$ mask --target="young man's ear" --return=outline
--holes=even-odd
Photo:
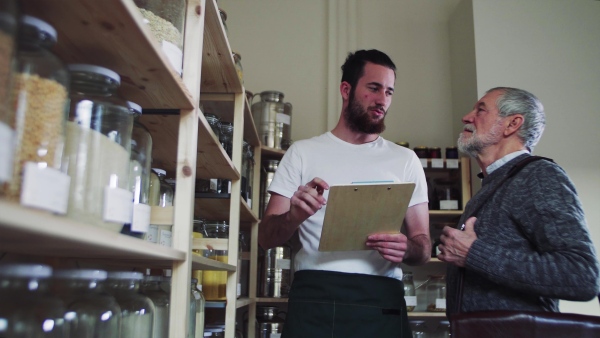
[[[352,87],[351,86],[348,82],[344,81],[342,81],[340,85],[340,91],[341,95],[344,100],[348,100],[349,98],[350,92]]]

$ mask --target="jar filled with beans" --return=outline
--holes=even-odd
[[[14,121],[15,139],[15,148],[12,177],[9,183],[4,186],[4,192],[7,199],[18,201],[27,187],[22,187],[23,178],[38,168],[47,168],[60,169],[63,150],[69,86],[69,75],[63,64],[49,49],[57,42],[57,34],[55,29],[46,22],[31,16],[22,16],[19,27],[16,72],[12,89],[12,101],[16,116]]]

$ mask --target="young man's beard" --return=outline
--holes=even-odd
[[[349,96],[349,104],[347,108],[346,113],[344,116],[348,124],[349,128],[353,131],[368,134],[381,134],[385,129],[385,125],[384,121],[385,117],[377,121],[373,121],[370,115],[355,99],[354,90],[352,90]]]

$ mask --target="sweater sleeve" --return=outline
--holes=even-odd
[[[509,182],[502,193],[500,205],[494,205],[499,222],[512,223],[516,236],[526,237],[527,241],[521,241],[522,245],[515,245],[515,241],[509,243],[490,236],[475,241],[470,249],[467,257],[466,266],[498,284],[523,292],[536,294],[545,297],[579,301],[587,301],[597,296],[599,291],[599,269],[595,250],[590,238],[581,204],[572,183],[561,168],[551,163],[541,163],[525,169]],[[483,224],[480,226],[494,226],[494,224]]]

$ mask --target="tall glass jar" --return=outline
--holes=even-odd
[[[5,196],[11,200],[61,213],[66,213],[68,194],[68,177],[60,172],[63,153],[69,84],[69,75],[63,64],[49,49],[57,42],[57,31],[46,22],[31,16],[22,16],[19,28],[19,44],[17,58],[17,68],[14,80],[12,104],[16,115],[14,122],[15,136],[14,140],[16,145],[13,161],[12,178],[4,189]],[[31,201],[31,196],[36,196],[35,202]]]
[[[200,281],[194,277],[192,280],[192,293],[196,300],[195,326],[195,337],[203,337],[205,318],[205,306],[206,300],[202,291],[202,285],[197,283]]]
[[[151,300],[155,308],[153,324],[153,338],[167,338],[169,333],[169,311],[170,295],[166,291],[162,289],[160,284],[165,281],[165,277],[159,276],[145,276],[142,284],[141,291],[145,295]]]
[[[150,187],[150,198],[149,202],[151,206],[156,206],[164,208],[173,206],[174,194],[174,189],[170,184],[166,182],[166,172],[164,169],[156,168],[152,168],[151,172]],[[148,232],[144,236],[145,240],[165,246],[171,246],[172,225],[165,225],[149,224]]]
[[[133,195],[129,188],[129,172],[133,116],[126,101],[116,96],[116,91],[120,84],[120,76],[112,70],[94,65],[80,64],[72,64],[68,66],[71,77],[70,112],[67,124],[67,139],[64,158],[68,173],[71,178],[68,217],[84,223],[90,224],[120,233],[124,224],[131,221]]]
[[[121,337],[152,338],[152,333],[155,308],[150,298],[140,293],[140,288],[143,278],[143,274],[139,272],[109,272],[107,278],[107,290],[117,301],[121,309]]]
[[[226,300],[227,271],[204,271],[202,278],[202,289],[207,300]],[[204,238],[225,239],[229,237],[229,227],[225,221],[207,221],[204,225]],[[225,263],[228,261],[228,253],[227,249],[208,249],[204,251],[206,257],[212,259]]]
[[[1,187],[4,183],[9,181],[12,176],[12,172],[14,145],[14,125],[15,119],[13,107],[11,105],[11,92],[12,80],[15,70],[16,41],[17,33],[17,21],[18,13],[16,0],[0,1],[0,158],[4,159],[0,164],[0,197],[5,192]]]
[[[66,311],[63,301],[48,293],[50,278],[53,272],[50,266],[38,264],[5,264],[0,266],[0,316],[1,320],[0,337],[39,337],[62,338],[67,336],[67,331],[64,319]]]
[[[404,285],[404,298],[406,303],[407,311],[410,312],[414,311],[417,304],[417,299],[415,285],[413,280],[413,276],[412,272],[403,272],[402,281]]]
[[[134,0],[134,2],[141,12],[145,20],[143,21],[148,25],[174,69],[181,75],[183,62],[184,36],[184,29],[186,10],[186,0]]]
[[[428,281],[426,282],[427,304],[427,312],[446,312],[446,281],[444,275],[430,275]]]
[[[98,270],[77,269],[75,270],[58,270],[53,273],[53,290],[64,301],[67,308],[66,318],[69,329],[69,337],[85,338],[108,337],[119,337],[121,309],[113,297],[104,292],[104,285],[107,275],[106,271]]]

